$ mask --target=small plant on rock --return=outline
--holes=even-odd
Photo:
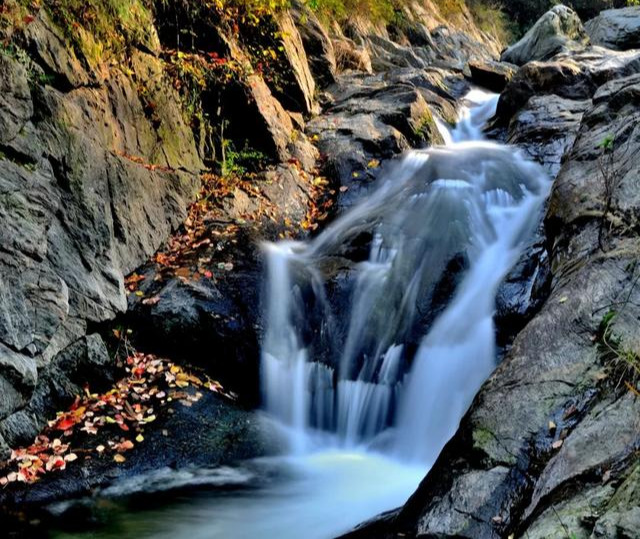
[[[598,167],[603,180],[603,210],[599,228],[598,243],[601,250],[604,250],[603,244],[606,232],[607,223],[613,208],[614,196],[621,182],[622,175],[616,166],[615,159],[615,137],[612,135],[607,135],[601,142],[599,146],[601,153],[598,159]]]
[[[604,316],[600,324],[599,333],[600,355],[616,381],[616,387],[623,385],[630,391],[639,396],[640,396],[637,385],[640,380],[640,355],[634,350],[624,345],[622,338],[613,331],[613,323],[618,314],[615,310],[609,310]]]

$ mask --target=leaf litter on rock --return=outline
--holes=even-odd
[[[157,419],[157,410],[164,410],[174,401],[189,407],[203,397],[202,391],[214,392],[233,400],[235,395],[225,392],[221,384],[205,376],[198,376],[169,361],[150,354],[133,353],[125,359],[126,376],[118,381],[113,388],[103,394],[93,393],[86,386],[83,394],[78,396],[67,411],[59,412],[30,446],[14,450],[5,466],[5,475],[0,476],[0,486],[5,487],[14,482],[33,483],[46,474],[66,470],[67,464],[82,460],[80,454],[87,460],[93,455],[98,458],[106,455],[119,465],[127,460],[124,454],[144,442],[144,428]]]

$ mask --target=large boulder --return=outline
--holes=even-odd
[[[495,125],[507,125],[518,111],[527,104],[530,98],[546,95],[553,95],[572,100],[590,99],[601,85],[611,80],[624,78],[640,71],[640,51],[631,51],[617,52],[598,47],[594,47],[589,50],[559,54],[550,61],[530,62],[519,69],[500,97],[496,115]]]
[[[325,159],[325,173],[340,186],[339,207],[344,208],[350,206],[370,189],[373,181],[380,175],[382,161],[390,159],[411,148],[444,143],[436,126],[433,111],[441,114],[437,106],[453,109],[451,104],[433,92],[427,76],[417,76],[417,71],[410,71],[414,76],[396,75],[395,81],[376,77],[343,76],[340,85],[333,89],[334,104],[325,114],[309,123],[308,127]]]
[[[563,5],[557,5],[541,17],[531,29],[526,33],[522,39],[505,50],[500,57],[502,61],[518,65],[522,65],[534,60],[546,60],[561,52],[580,49],[588,43],[588,39],[581,21],[577,14],[571,9]]]
[[[519,146],[533,160],[541,164],[545,169],[551,178],[555,178],[560,169],[564,155],[573,145],[584,113],[591,105],[591,101],[587,99],[568,99],[552,94],[531,97],[524,108],[516,114],[509,124],[507,142]]]
[[[585,28],[592,44],[601,46],[616,50],[623,50],[636,49],[640,48],[640,6],[634,6],[621,9],[615,9],[603,11],[596,17],[585,24]]]

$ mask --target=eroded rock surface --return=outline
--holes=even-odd
[[[90,336],[86,342],[87,325],[110,319],[127,308],[122,279],[156,250],[167,235],[184,219],[186,207],[194,195],[202,165],[189,127],[185,124],[175,92],[158,80],[158,59],[151,54],[138,51],[131,56],[140,78],[137,82],[116,70],[100,82],[64,44],[55,26],[42,11],[27,33],[25,46],[34,47],[36,62],[0,53],[0,86],[3,90],[0,107],[3,128],[0,137],[0,276],[0,379],[5,390],[0,401],[0,436],[11,445],[31,440],[50,413],[93,377],[75,377],[76,362],[86,353],[83,343],[92,341],[99,348],[99,336]],[[146,115],[137,85],[146,85],[150,97],[162,105],[154,122]],[[59,369],[75,379],[66,384],[57,379],[58,389],[52,392],[47,386],[51,369]],[[103,359],[87,361],[87,371],[104,368]],[[33,83],[43,72],[50,74],[52,84]],[[20,420],[12,415],[21,410]]]

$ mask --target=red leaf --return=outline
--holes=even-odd
[[[76,423],[74,420],[68,417],[65,417],[56,423],[55,427],[57,430],[66,431],[72,428]]]

